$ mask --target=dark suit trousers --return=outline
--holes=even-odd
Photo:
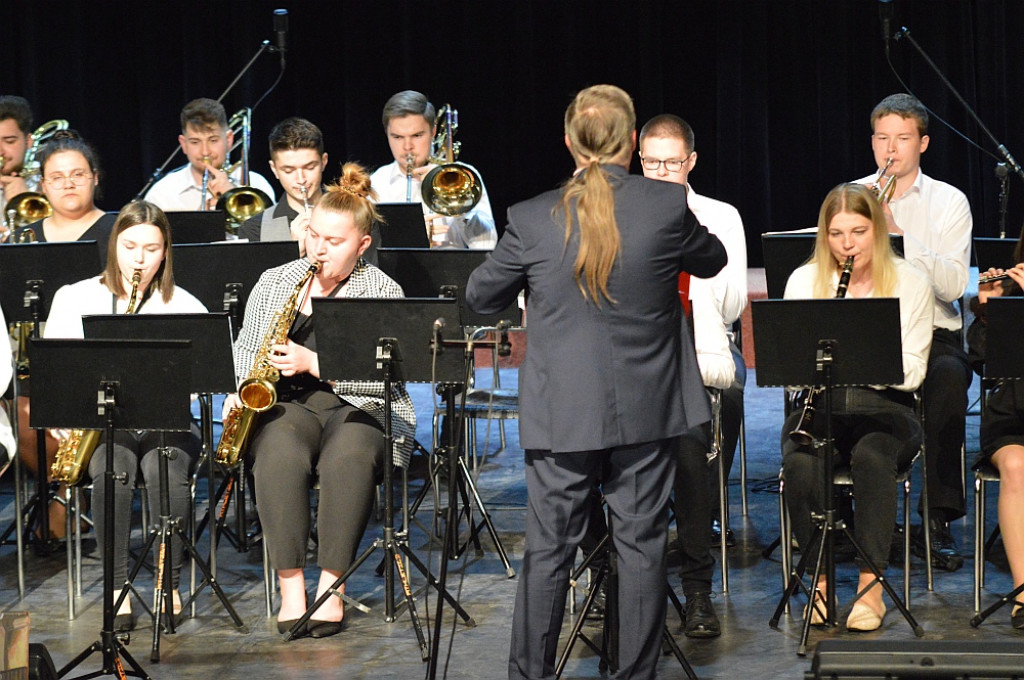
[[[552,679],[572,562],[579,542],[586,533],[593,485],[600,482],[611,515],[619,575],[619,668],[615,678],[655,678],[667,605],[665,559],[669,498],[674,478],[676,439],[669,439],[599,451],[563,453],[533,450],[526,451],[526,477],[528,496],[525,549],[513,619],[509,669],[510,679]]]

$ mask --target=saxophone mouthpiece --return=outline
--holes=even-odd
[[[137,285],[141,282],[142,270],[140,269],[135,269],[132,276],[132,281],[133,285]]]

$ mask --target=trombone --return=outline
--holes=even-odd
[[[469,166],[455,161],[460,150],[460,143],[452,141],[458,128],[458,112],[447,104],[439,111],[434,124],[439,125],[443,118],[444,125],[432,141],[430,162],[438,164],[423,179],[421,190],[423,203],[436,213],[448,216],[462,215],[471,210],[479,201],[482,195],[482,181],[478,174]]]
[[[229,233],[235,234],[242,223],[270,207],[273,201],[266,193],[249,185],[249,155],[251,131],[251,108],[245,106],[229,118],[228,128],[234,133],[235,140],[228,152],[224,170],[229,176],[241,166],[240,185],[224,193],[218,200],[216,208],[225,211],[228,217],[226,228]],[[241,146],[240,160],[232,165],[229,161],[231,153]]]

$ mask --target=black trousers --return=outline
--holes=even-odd
[[[331,393],[320,391],[307,393],[295,401],[279,403],[261,416],[250,446],[258,512],[268,544],[271,565],[275,570],[304,568],[310,529],[310,492],[314,479],[319,478],[320,494],[318,509],[318,566],[335,571],[345,571],[352,562],[372,511],[375,487],[383,473],[385,442],[382,429],[374,418]]]
[[[612,519],[619,578],[619,668],[614,678],[653,678],[660,653],[666,606],[665,553],[667,538],[668,506],[675,466],[675,439],[670,439],[599,451],[560,453],[532,450],[526,451],[526,477],[528,496],[525,549],[513,617],[509,667],[509,678],[553,678],[555,660],[573,559],[579,543],[587,529],[593,487],[600,482]]]
[[[962,448],[964,444],[966,411],[968,406],[968,392],[973,375],[959,334],[943,329],[934,329],[924,385],[925,436],[928,476],[928,498],[932,517],[940,515],[948,522],[964,516],[966,509]]]
[[[114,584],[118,588],[127,580],[128,564],[128,546],[131,528],[131,513],[133,496],[139,471],[147,484],[150,516],[154,523],[160,515],[159,472],[160,433],[145,431],[115,431],[114,444],[114,474],[125,474],[126,483],[114,482],[114,500],[115,510],[113,532],[105,523],[104,507],[107,501],[103,481],[107,455],[105,437],[101,437],[100,442],[89,463],[88,472],[94,483],[92,495],[94,521],[99,545],[105,545],[106,540],[114,540]],[[193,432],[165,432],[165,444],[174,451],[168,462],[169,506],[171,517],[186,518],[191,511],[190,483],[192,470],[200,449],[198,431],[193,425]],[[170,543],[173,585],[177,587],[181,567],[184,560],[184,550],[179,539],[175,537]]]
[[[906,468],[921,445],[921,429],[917,418],[910,406],[892,401],[883,393],[865,388],[837,389],[834,405],[838,412],[833,416],[833,434],[836,444],[834,464],[846,463],[851,467],[854,491],[854,531],[856,539],[868,557],[880,571],[887,566],[896,514],[897,489],[896,482],[897,472]],[[824,454],[820,449],[797,445],[788,436],[800,419],[802,410],[796,409],[787,418],[782,430],[783,471],[786,487],[786,498],[795,536],[803,551],[817,552],[817,543],[810,543],[815,526],[811,518],[812,511],[819,513],[824,510]],[[814,425],[823,427],[824,409],[819,408]]]

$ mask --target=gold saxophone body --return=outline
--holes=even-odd
[[[283,308],[275,312],[247,377],[239,386],[238,391],[241,406],[232,408],[224,419],[222,435],[217,447],[215,459],[218,463],[229,467],[237,465],[245,451],[254,424],[258,415],[274,406],[277,400],[276,383],[280,377],[279,371],[270,363],[270,353],[273,346],[287,342],[288,333],[298,311],[298,298],[306,284],[320,269],[320,262],[313,262],[295,287]]]
[[[102,430],[93,430],[73,429],[69,435],[60,440],[54,462],[51,467],[51,479],[72,486],[79,483],[88,467],[99,441]],[[128,306],[125,313],[133,315],[136,311],[136,306],[138,295],[138,289],[141,279],[142,270],[135,270],[132,279],[132,288]]]

